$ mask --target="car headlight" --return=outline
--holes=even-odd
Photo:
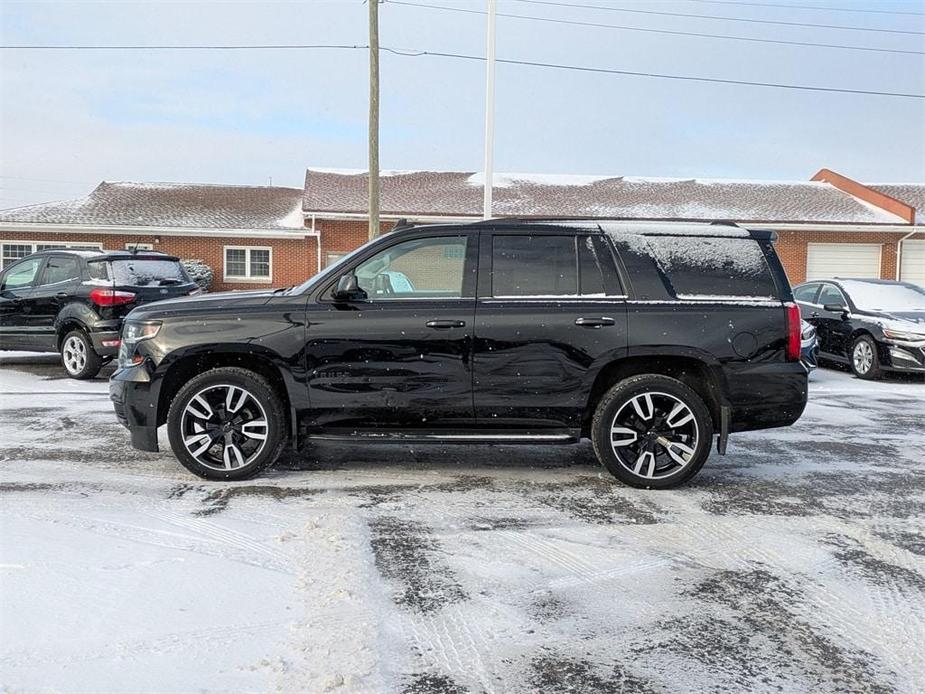
[[[135,344],[140,341],[153,338],[158,334],[161,324],[159,321],[150,321],[148,322],[126,322],[123,327],[122,336],[123,343]]]
[[[893,329],[885,328],[884,327],[883,332],[886,338],[909,342],[914,342],[925,341],[925,334]]]
[[[158,321],[147,321],[145,322],[125,322],[122,331],[122,340],[118,356],[118,362],[120,367],[136,366],[144,362],[144,358],[136,352],[138,343],[156,337],[162,324]]]

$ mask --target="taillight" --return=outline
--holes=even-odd
[[[798,305],[794,304],[787,304],[787,335],[786,356],[788,361],[797,361],[800,359],[801,347],[801,313]]]
[[[135,293],[110,289],[98,288],[94,288],[89,293],[90,299],[99,306],[110,306],[127,304],[135,300]]]

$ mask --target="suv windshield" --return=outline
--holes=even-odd
[[[116,286],[130,286],[137,287],[182,284],[190,282],[181,264],[175,260],[147,259],[128,259],[124,260],[114,260],[110,262],[112,278]]]
[[[910,283],[885,284],[859,281],[842,280],[841,284],[848,293],[858,309],[873,311],[898,312],[925,311],[925,289]]]

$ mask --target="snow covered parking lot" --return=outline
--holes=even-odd
[[[15,691],[106,692],[644,692],[707,691],[922,692],[925,686],[925,383],[902,380],[871,384],[832,370],[813,373],[810,405],[793,428],[733,436],[727,457],[714,456],[691,486],[649,493],[621,486],[595,465],[587,448],[316,446],[254,482],[209,484],[187,474],[168,453],[136,453],[112,413],[105,380],[82,383],[65,379],[51,358],[0,357],[0,686]]]

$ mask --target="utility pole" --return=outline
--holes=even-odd
[[[494,122],[495,40],[496,0],[487,0],[487,36],[486,59],[486,95],[485,116],[484,171],[485,180],[484,185],[483,212],[483,219],[489,219],[492,215],[493,171]]]
[[[378,8],[379,0],[367,0],[369,7],[369,106],[368,161],[369,230],[368,235],[371,240],[380,234],[379,214],[380,210],[379,161],[378,133],[379,129],[379,49]]]

